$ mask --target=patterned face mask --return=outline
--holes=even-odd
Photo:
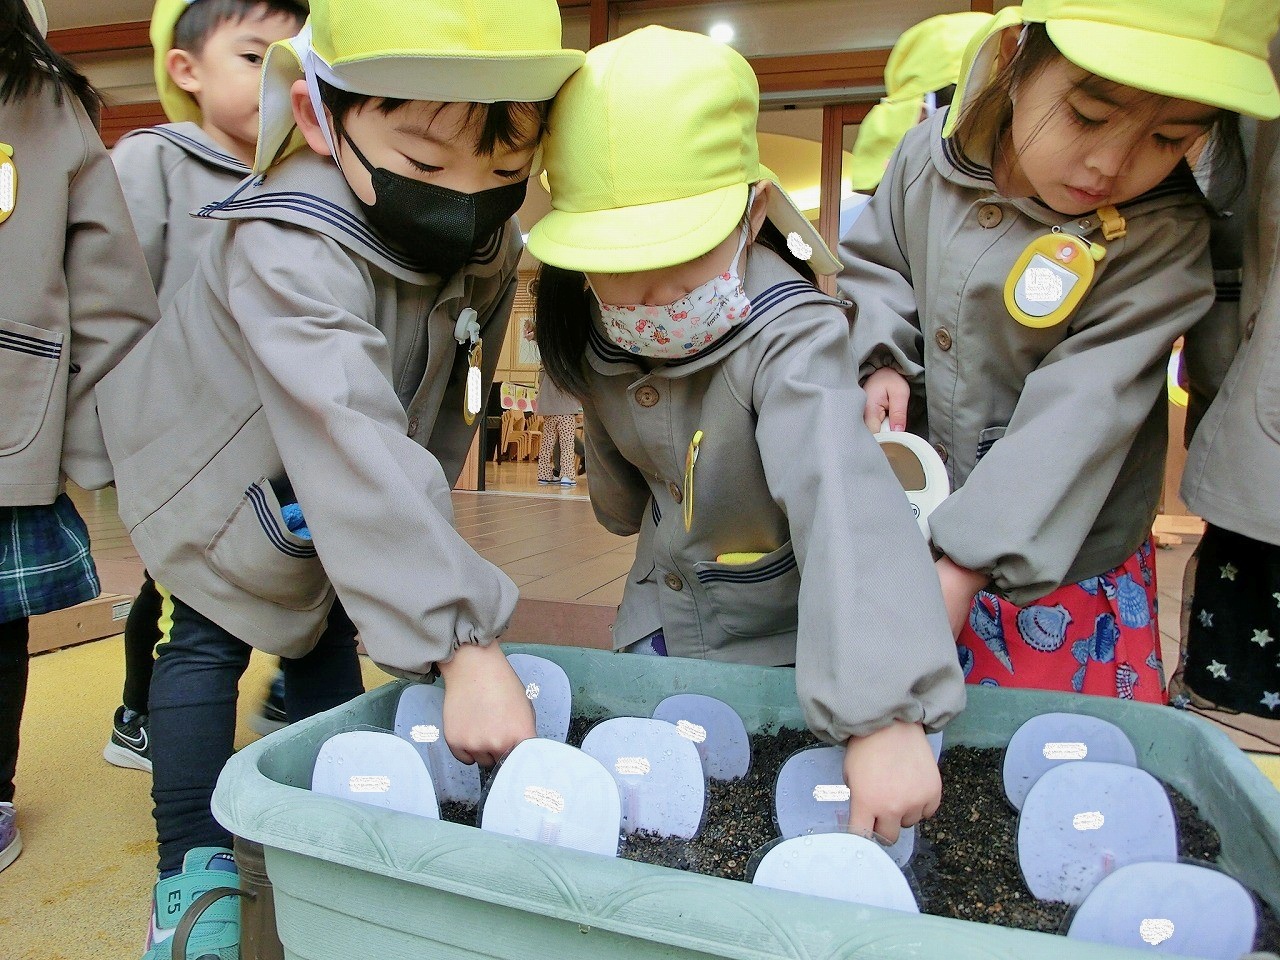
[[[747,240],[745,229],[729,268],[672,303],[663,305],[610,305],[598,300],[603,333],[607,339],[629,353],[656,359],[678,359],[696,354],[720,339],[748,316],[751,306],[737,268]]]

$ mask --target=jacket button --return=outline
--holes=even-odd
[[[978,214],[978,221],[981,227],[985,229],[990,229],[996,227],[1002,222],[1003,216],[1003,211],[998,205],[992,204],[986,204],[981,207]]]
[[[945,445],[940,442],[934,444],[934,449],[943,463],[947,462],[949,454]]]
[[[953,338],[949,331],[945,328],[940,328],[935,334],[935,341],[940,349],[944,351],[949,351],[953,344]]]
[[[664,581],[667,586],[674,591],[679,591],[683,589],[683,582],[679,576],[669,573],[664,576]]]
[[[1244,339],[1248,340],[1252,337],[1255,329],[1257,318],[1257,313],[1255,313],[1249,317],[1246,323],[1244,333]]]
[[[419,418],[415,416],[410,418],[408,422],[407,436],[412,437],[416,436],[420,426]]]
[[[675,482],[669,482],[667,485],[668,492],[672,499],[676,504],[680,504],[682,502],[683,496],[681,489]]]
[[[660,398],[660,394],[656,388],[650,385],[644,385],[636,390],[635,395],[636,401],[643,407],[650,408],[657,404]]]

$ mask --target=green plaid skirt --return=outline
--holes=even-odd
[[[69,497],[62,493],[52,505],[0,507],[0,624],[60,609],[98,597],[100,585],[91,555],[87,528]]]

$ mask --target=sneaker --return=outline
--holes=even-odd
[[[126,722],[124,718],[126,709],[122,704],[115,712],[111,736],[103,751],[103,756],[106,761],[118,767],[141,770],[150,773],[152,768],[148,730],[148,716],[144,714],[135,714]]]
[[[150,927],[144,960],[170,960],[173,934],[186,911],[203,893],[220,888],[239,889],[239,877],[232,850],[215,847],[199,847],[186,852],[182,872],[158,881],[154,888]],[[188,939],[186,955],[204,960],[240,960],[240,902],[235,896],[227,895],[211,904],[196,920]]]
[[[569,477],[562,477],[559,482],[562,486],[572,486],[577,484],[577,480],[573,478]]]
[[[0,871],[4,870],[15,860],[22,850],[21,836],[16,825],[16,812],[12,803],[0,802]]]
[[[257,733],[264,736],[288,725],[285,703],[284,684],[284,676],[282,670],[277,672],[270,685],[259,712],[249,719],[249,725]]]
[[[540,485],[549,485],[557,483],[558,481],[554,479],[546,479],[538,478],[537,483]]]

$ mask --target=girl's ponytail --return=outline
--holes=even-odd
[[[51,48],[33,20],[24,0],[0,0],[0,104],[24,98],[43,89],[45,83],[53,82],[59,102],[63,93],[68,92],[76,96],[96,123],[101,113],[102,99],[86,78],[65,58]]]
[[[544,264],[540,268],[536,282],[534,318],[537,344],[543,368],[557,387],[579,398],[586,396],[589,390],[583,367],[591,320],[585,277],[581,272],[565,270]]]

